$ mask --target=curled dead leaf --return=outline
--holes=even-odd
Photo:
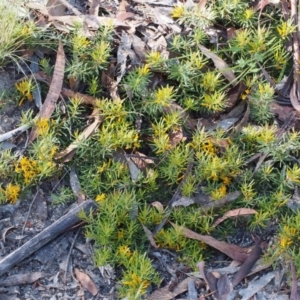
[[[253,209],[247,208],[241,208],[237,209],[231,210],[224,214],[223,217],[220,218],[216,220],[213,224],[214,227],[218,225],[222,222],[228,218],[232,217],[236,217],[244,215],[255,214],[257,213],[257,211]]]
[[[179,226],[173,223],[170,224],[175,228],[178,228],[185,237],[198,240],[205,243],[210,246],[224,253],[228,256],[232,258],[240,261],[244,261],[248,258],[250,250],[252,249],[248,248],[243,248],[236,245],[230,244],[225,242],[219,241],[212,237],[207,235],[202,235],[182,226]]]
[[[86,274],[80,271],[78,270],[80,269],[75,268],[74,271],[75,275],[77,279],[86,290],[90,292],[93,296],[96,296],[98,292],[98,290],[96,286],[89,276]]]

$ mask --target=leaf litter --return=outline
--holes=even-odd
[[[34,13],[44,16],[44,27],[53,26],[60,32],[68,33],[74,30],[76,23],[80,23],[85,27],[87,36],[92,36],[94,31],[103,25],[111,22],[117,30],[121,30],[119,46],[117,50],[117,60],[115,66],[118,71],[115,79],[108,74],[103,73],[107,81],[107,87],[113,100],[118,98],[117,87],[130,68],[140,65],[144,61],[146,49],[163,51],[167,49],[167,33],[179,33],[181,29],[170,16],[170,9],[176,1],[154,1],[134,0],[135,7],[122,0],[118,10],[106,17],[99,17],[98,12],[101,6],[98,1],[91,1],[89,14],[82,13],[73,6],[64,1],[53,1],[49,0],[46,5],[33,2],[26,4]],[[204,264],[200,264],[201,272],[208,287],[216,299],[231,299],[232,287],[238,285],[250,272],[252,268],[261,256],[261,249],[258,243],[252,248],[239,247],[235,245],[219,241],[211,236],[201,235],[187,228],[179,227],[187,238],[199,240],[224,253],[230,258],[244,262],[231,280],[226,274],[214,275],[213,271],[206,272]],[[53,78],[47,80],[49,87],[48,94],[42,106],[38,117],[48,119],[52,116],[60,95],[67,97],[79,96],[86,105],[93,105],[94,109],[90,117],[93,121],[81,133],[74,142],[55,157],[62,162],[72,161],[79,143],[90,138],[97,130],[103,121],[100,117],[93,97],[78,93],[63,87],[65,59],[62,43],[59,44]],[[234,109],[238,99],[244,91],[244,87],[240,86],[234,73],[223,59],[202,45],[198,47],[204,55],[213,61],[215,66],[232,86],[228,91],[230,102],[228,107]],[[146,299],[172,299],[187,291],[190,299],[196,299],[195,292],[195,279],[185,278],[171,292],[167,286],[156,290]],[[211,201],[207,202],[207,198],[198,199],[185,197],[179,194],[170,207],[181,206],[188,206],[192,204],[202,204],[203,211],[216,207],[221,207],[237,198],[240,194],[234,193],[228,198],[224,197],[219,203]],[[233,128],[233,131],[238,132],[249,123],[250,108],[248,104],[232,117],[227,116],[224,120],[218,122],[217,126],[226,130]],[[137,157],[127,158],[132,181],[136,180],[154,162],[144,154],[136,152]],[[249,299],[268,284],[274,277],[275,272],[269,272],[256,280],[250,281],[248,288],[239,290],[239,295],[244,299]],[[5,286],[32,283],[49,274],[38,272],[33,272],[29,274],[13,275],[0,283]],[[75,275],[80,284],[94,296],[100,291],[89,276],[75,267]],[[197,127],[197,121],[191,118],[180,105],[174,102],[165,110],[169,112],[180,111],[181,117],[190,129]],[[240,208],[235,210],[230,210],[214,222],[215,227],[228,218],[258,213],[254,210],[247,208]],[[296,80],[293,84],[289,94],[291,103],[295,111],[300,111],[298,99],[300,81]],[[170,144],[172,148],[185,140],[184,129],[180,127],[169,134]],[[273,111],[277,113],[281,121],[286,122],[291,108],[273,102]],[[294,35],[293,51],[295,64],[294,68],[295,78],[299,78],[298,52],[299,46],[298,37]],[[84,201],[80,193],[80,183],[75,173],[71,173],[71,186],[80,203]],[[290,299],[297,299],[295,266],[291,263],[293,285]],[[267,5],[276,5],[278,1],[261,1],[257,2],[254,8],[261,13]],[[188,9],[198,5],[200,10],[204,9],[207,1],[201,1],[197,4],[187,0],[184,6]],[[144,229],[152,247],[157,248],[153,234],[145,225]],[[0,136],[0,142],[15,136],[16,130],[10,132]],[[29,142],[33,142],[37,134],[34,126],[29,137]],[[29,129],[31,125],[22,125],[17,132],[21,132]],[[266,156],[262,155],[254,172],[258,170]],[[261,67],[263,73],[267,80],[272,80],[266,70]],[[295,14],[295,3],[292,2],[291,15]],[[33,76],[37,79],[42,78],[45,74],[40,73]],[[164,209],[160,203],[151,204],[159,208]],[[66,8],[72,13],[65,16]]]

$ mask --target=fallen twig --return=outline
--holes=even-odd
[[[38,234],[30,240],[0,261],[0,276],[9,270],[15,265],[23,260],[32,254],[46,244],[64,232],[69,228],[73,226],[80,221],[78,213],[83,210],[86,212],[96,208],[96,203],[92,200],[87,200],[70,211],[51,225]]]
[[[19,127],[15,129],[0,135],[0,142],[2,142],[6,140],[14,137],[20,133],[21,133],[32,127],[33,124],[29,123],[31,124],[26,124]]]

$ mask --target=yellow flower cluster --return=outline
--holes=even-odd
[[[214,200],[218,200],[222,198],[226,195],[227,189],[226,185],[224,184],[222,184],[219,188],[211,192],[211,196],[213,199]]]
[[[15,168],[15,172],[18,173],[22,173],[25,183],[25,184],[29,184],[39,173],[38,162],[25,156],[23,156],[16,165]]]
[[[130,248],[126,245],[122,245],[124,246],[120,246],[118,249],[118,253],[119,253],[121,257],[127,257],[127,258],[131,257],[132,253],[130,250]]]
[[[14,185],[10,183],[6,186],[6,189],[1,189],[7,201],[13,204],[16,203],[17,200],[20,192],[20,186],[18,185]]]
[[[207,139],[203,144],[201,148],[203,148],[200,150],[202,150],[206,153],[204,154],[211,155],[215,155],[216,153],[216,148],[212,142],[210,141],[212,140]]]
[[[29,36],[33,34],[34,32],[35,26],[34,22],[31,22],[29,23],[22,28],[21,33],[24,36]]]
[[[99,203],[105,200],[106,199],[106,195],[103,193],[98,195],[97,195],[95,200],[97,200],[95,201]]]
[[[131,280],[125,281],[123,281],[123,284],[131,287],[136,290],[139,290],[140,292],[140,294],[144,294],[146,291],[146,290],[150,283],[146,280],[144,280],[136,274],[134,273],[132,273],[131,276]]]
[[[44,136],[48,133],[50,127],[49,126],[49,120],[44,118],[40,118],[36,121],[36,125],[37,129],[39,135]]]
[[[280,241],[280,245],[284,250],[288,248],[293,242],[292,238],[296,236],[297,230],[294,228],[288,227],[286,224],[283,229],[283,233],[281,234]]]

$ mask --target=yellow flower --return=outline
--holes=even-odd
[[[7,200],[8,201],[13,204],[16,203],[17,200],[19,195],[20,190],[20,186],[18,185],[14,185],[10,183],[6,186],[6,190],[2,189],[2,191],[4,194]]]
[[[52,158],[56,153],[58,148],[55,146],[53,146],[50,150],[50,157]]]
[[[210,178],[214,181],[217,181],[218,179],[218,177],[216,171],[212,171],[211,174]]]
[[[39,136],[40,135],[44,136],[48,133],[49,129],[49,120],[45,118],[38,118],[37,122],[36,120],[36,125]]]
[[[174,18],[179,18],[183,16],[185,12],[185,9],[183,5],[179,6],[175,6],[173,10],[171,12],[171,16]]]
[[[241,99],[244,100],[245,100],[250,92],[250,89],[246,89],[242,95],[241,94]]]
[[[120,246],[118,249],[118,253],[123,257],[130,257],[132,254],[129,247],[126,245],[122,245],[124,246]]]
[[[18,173],[22,173],[24,180],[26,184],[30,183],[39,173],[39,170],[37,161],[28,158],[24,156],[20,159],[20,161],[16,164],[15,168],[15,172]]]
[[[204,142],[202,146],[202,150],[207,154],[215,154],[216,152],[215,148],[213,144],[210,140],[208,140]]]
[[[280,239],[280,246],[284,249],[288,248],[292,243],[292,240],[289,238],[284,237]]]
[[[221,187],[215,190],[211,193],[211,198],[212,196],[213,200],[218,200],[222,198],[226,195],[227,189],[226,185],[222,184]]]
[[[107,170],[110,166],[111,164],[111,160],[110,160],[107,162],[102,163],[102,165],[98,167],[97,173],[100,174]]]
[[[231,178],[226,176],[222,177],[221,176],[222,182],[223,180],[224,185],[228,186],[231,182]]]
[[[134,273],[132,274],[131,275],[131,280],[127,281],[123,281],[124,286],[125,285],[128,285],[134,288],[135,289],[140,291],[140,294],[144,294],[146,290],[150,283],[146,280],[144,280],[136,274]]]
[[[35,27],[34,22],[30,22],[30,23],[24,26],[21,31],[21,34],[25,36],[28,35],[32,35],[33,32]]]
[[[95,200],[97,201],[95,202],[101,202],[106,199],[106,195],[103,193],[98,195],[97,195]]]

